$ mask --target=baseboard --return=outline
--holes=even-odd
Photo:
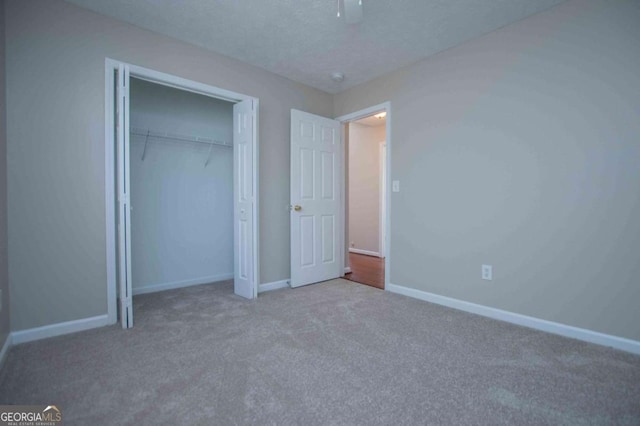
[[[345,267],[344,270],[344,274],[347,274],[352,272],[351,268],[349,267]]]
[[[617,349],[640,355],[640,341],[620,337],[550,321],[502,310],[490,307],[443,296],[419,290],[388,283],[385,289],[391,292],[430,302],[441,305],[491,318],[550,333]]]
[[[24,330],[16,331],[11,333],[12,344],[15,345],[56,336],[73,333],[103,326],[110,325],[108,314],[97,316],[38,327]]]
[[[233,273],[227,273],[225,274],[221,274],[210,276],[202,277],[194,279],[177,281],[172,282],[147,285],[143,287],[133,288],[133,295],[145,294],[191,286],[211,283],[235,278]]]
[[[290,287],[289,283],[289,279],[285,279],[287,280],[283,280],[266,283],[260,284],[258,288],[258,293],[263,293],[263,292],[275,290],[283,288],[288,288]]]
[[[1,350],[0,351],[0,370],[1,370],[3,366],[9,351],[12,345],[12,335],[13,334],[9,333],[6,338]]]
[[[369,256],[380,257],[380,253],[378,252],[371,251],[358,249],[354,248],[349,248],[349,252],[357,254],[360,254]]]

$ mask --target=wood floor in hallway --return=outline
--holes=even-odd
[[[343,278],[356,282],[381,289],[384,289],[385,269],[384,258],[381,258],[359,254],[351,253],[349,255],[351,273],[345,275]]]

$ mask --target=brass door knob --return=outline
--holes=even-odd
[[[301,211],[302,209],[303,208],[299,205],[295,205],[293,209],[296,211]]]

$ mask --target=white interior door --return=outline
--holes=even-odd
[[[234,154],[234,287],[235,294],[251,299],[257,296],[257,287],[254,283],[255,266],[253,261],[254,245],[254,219],[253,215],[255,198],[255,190],[253,173],[255,160],[253,143],[256,120],[256,113],[252,100],[247,100],[234,104],[234,132],[233,136]]]
[[[130,133],[129,114],[129,66],[120,63],[118,71],[116,105],[117,121],[116,137],[117,141],[117,173],[118,195],[118,254],[119,278],[120,286],[119,290],[121,323],[123,328],[131,328],[133,324],[131,255],[131,231],[130,226],[131,222],[130,193],[130,148],[129,137]]]
[[[340,122],[292,109],[291,114],[291,210],[290,214],[291,238],[291,286],[296,287],[335,278],[341,276],[340,247],[342,239],[340,233],[339,219],[341,199],[339,183],[339,175],[341,168],[341,145]]]

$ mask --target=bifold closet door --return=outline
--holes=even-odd
[[[257,286],[253,285],[255,271],[253,259],[254,245],[254,221],[258,219],[253,217],[255,197],[254,177],[253,172],[254,168],[253,133],[255,129],[255,109],[252,100],[247,100],[235,104],[233,108],[234,116],[234,130],[233,134],[234,156],[234,293],[250,300],[257,296]]]
[[[129,112],[129,66],[120,63],[118,70],[116,103],[117,125],[116,133],[117,145],[117,175],[118,197],[118,249],[119,285],[120,316],[122,328],[133,328],[132,284],[131,263],[131,233],[130,178],[130,144],[129,137],[130,133]]]

